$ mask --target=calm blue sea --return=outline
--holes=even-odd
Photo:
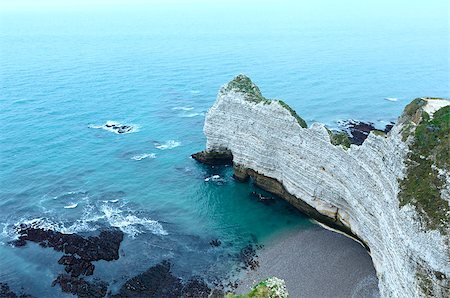
[[[26,222],[67,232],[90,233],[102,227],[113,226],[121,228],[127,235],[121,247],[123,256],[116,262],[96,262],[96,275],[112,283],[113,291],[126,279],[165,259],[173,260],[176,274],[185,277],[196,275],[226,275],[233,263],[233,255],[250,242],[262,241],[290,228],[308,228],[312,223],[281,201],[272,206],[267,206],[250,199],[253,186],[234,182],[230,168],[209,168],[198,164],[188,156],[204,148],[205,138],[202,132],[205,111],[213,104],[218,88],[241,72],[250,76],[266,97],[283,99],[310,123],[319,121],[335,127],[337,120],[350,118],[371,121],[380,126],[395,119],[410,100],[422,96],[450,97],[448,4],[443,1],[420,1],[393,5],[383,1],[366,5],[345,1],[339,6],[329,1],[304,6],[289,0],[285,5],[251,1],[246,5],[231,1],[212,4],[205,1],[155,3],[128,5],[82,4],[47,6],[25,1],[25,6],[15,7],[1,3],[0,25],[0,281],[40,297],[62,295],[58,287],[48,287],[62,267],[56,263],[61,254],[30,244],[24,249],[13,248],[7,244],[14,236],[14,224]],[[96,127],[108,121],[134,125],[136,129],[131,133],[119,135]],[[219,248],[211,248],[209,241],[218,238],[223,242]],[[220,175],[219,179],[204,180],[213,175]]]

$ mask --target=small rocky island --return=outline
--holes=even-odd
[[[370,252],[379,280],[379,287],[382,297],[421,297],[425,296],[450,297],[450,252],[449,245],[450,201],[449,150],[450,100],[437,98],[417,98],[407,106],[395,125],[383,130],[368,130],[363,140],[352,141],[346,133],[332,131],[322,124],[314,123],[308,128],[306,122],[283,101],[266,99],[248,77],[241,74],[220,89],[217,99],[206,115],[204,130],[207,140],[205,151],[193,154],[193,158],[206,164],[233,164],[235,179],[242,181],[252,178],[256,185],[283,198],[303,212],[329,226],[342,231],[360,240]]]

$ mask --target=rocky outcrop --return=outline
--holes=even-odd
[[[207,140],[206,149],[201,155],[212,164],[213,156],[221,153],[232,156],[236,180],[246,180],[252,178],[257,185],[282,197],[307,214],[329,225],[356,236],[369,248],[379,280],[379,288],[383,297],[414,297],[427,296],[448,297],[450,290],[449,210],[450,190],[448,147],[449,125],[449,100],[424,98],[413,101],[388,133],[370,132],[362,145],[349,145],[349,149],[333,140],[333,136],[324,125],[316,123],[306,129],[306,122],[282,101],[266,99],[248,77],[241,75],[220,89],[216,102],[206,114],[204,130]],[[209,151],[214,153],[208,158]]]
[[[20,238],[10,243],[16,247],[22,247],[26,245],[28,241],[37,243],[42,247],[48,247],[65,254],[58,261],[59,264],[65,266],[65,273],[59,274],[57,278],[53,281],[52,286],[59,284],[63,292],[71,293],[80,297],[102,297],[106,296],[108,284],[102,281],[88,281],[83,278],[94,274],[95,266],[92,262],[101,260],[110,261],[119,259],[119,248],[124,236],[123,232],[118,229],[102,230],[98,236],[91,236],[86,238],[76,234],[66,234],[56,231],[41,228],[37,228],[31,225],[22,224],[16,228]]]

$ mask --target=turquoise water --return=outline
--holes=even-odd
[[[429,6],[425,1],[406,7],[351,6],[314,8],[298,6],[236,6],[225,4],[207,4],[194,1],[192,5],[179,3],[136,6],[86,7],[25,9],[8,7],[0,13],[0,143],[0,243],[0,281],[39,296],[61,295],[58,288],[48,286],[62,267],[56,264],[59,254],[30,244],[26,249],[11,248],[7,243],[14,237],[13,224],[26,221],[68,232],[89,233],[105,226],[117,226],[127,234],[122,246],[123,255],[119,261],[96,264],[96,275],[112,283],[113,290],[126,279],[165,259],[171,259],[175,264],[174,270],[181,276],[200,275],[226,275],[233,263],[232,255],[251,241],[262,241],[289,228],[309,228],[310,222],[281,201],[268,207],[251,199],[252,185],[235,183],[230,168],[209,168],[198,164],[188,156],[204,148],[205,140],[202,131],[204,114],[213,103],[219,87],[241,72],[249,75],[260,87],[266,98],[281,98],[290,104],[310,123],[318,121],[334,126],[338,120],[351,118],[371,121],[380,126],[395,119],[410,100],[419,96],[450,96],[447,3],[437,1]],[[135,132],[120,135],[106,130],[93,128],[108,121],[135,125]],[[220,248],[210,248],[209,241],[216,238],[224,242]],[[221,175],[219,181],[204,181],[213,175]],[[386,97],[399,99],[393,102]]]

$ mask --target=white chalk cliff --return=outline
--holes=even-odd
[[[406,179],[408,171],[408,162],[415,131],[425,112],[430,116],[439,109],[449,105],[450,100],[420,99],[418,105],[410,108],[409,115],[404,114],[387,135],[379,135],[372,132],[361,146],[352,145],[348,148],[330,143],[331,134],[324,125],[315,123],[308,129],[300,117],[283,102],[265,99],[254,84],[246,76],[240,75],[220,90],[216,101],[206,115],[204,130],[207,140],[205,153],[231,153],[236,176],[241,179],[251,176],[264,188],[280,195],[299,208],[325,222],[355,235],[368,246],[379,280],[379,288],[382,297],[419,297],[426,296],[449,297],[450,260],[448,219],[449,215],[450,186],[449,169],[433,164],[432,168],[438,172],[440,199],[445,202],[443,209],[438,212],[443,218],[434,219],[435,225],[427,224],[414,201],[400,203],[399,194],[403,188],[401,181]]]

